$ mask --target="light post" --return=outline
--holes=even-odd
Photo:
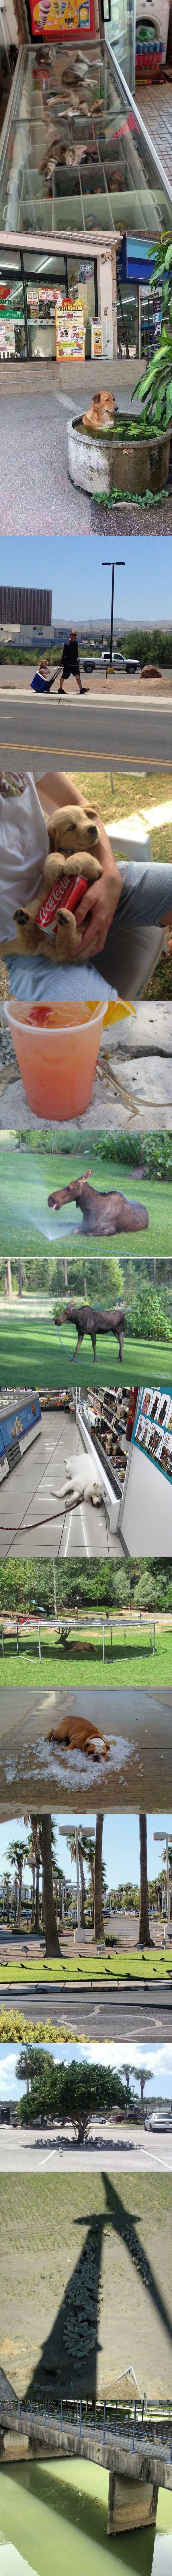
[[[113,637],[113,616],[114,594],[114,574],[115,568],[125,568],[125,559],[102,559],[102,568],[112,568],[112,581],[111,604],[111,618],[110,641],[110,670],[112,667],[112,659]]]
[[[161,1833],[157,1832],[153,1833],[153,1840],[157,1842],[165,1842],[166,1854],[166,1873],[167,1895],[167,1914],[168,1930],[171,1938],[172,1936],[172,1929],[170,1911],[170,1892],[169,1869],[169,1840],[171,1843],[172,1837],[164,1827]]]

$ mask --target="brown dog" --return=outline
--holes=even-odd
[[[65,1748],[82,1752],[87,1759],[90,1753],[96,1763],[102,1759],[102,1747],[103,1733],[95,1723],[80,1717],[68,1717],[64,1716],[57,1727],[52,1727],[49,1732],[48,1741],[63,1743]],[[103,1745],[104,1760],[107,1761],[110,1749],[110,1742],[104,1738]]]
[[[89,411],[82,416],[83,424],[86,428],[96,429],[100,432],[103,429],[108,429],[112,424],[117,406],[116,407],[114,396],[105,390],[93,397],[92,405]]]
[[[46,956],[55,958],[57,963],[70,962],[80,951],[80,936],[77,926],[75,910],[68,910],[68,889],[76,892],[76,912],[77,908],[77,885],[79,880],[82,892],[85,886],[92,884],[101,873],[100,865],[96,853],[99,835],[96,816],[85,809],[84,814],[80,809],[67,806],[55,812],[48,826],[49,838],[49,850],[45,860],[39,890],[27,907],[19,906],[15,914],[19,949],[32,955],[44,952]]]

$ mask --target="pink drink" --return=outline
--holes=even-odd
[[[11,997],[5,1005],[5,1013],[11,1032],[12,1040],[29,1106],[39,1116],[46,1120],[68,1121],[85,1111],[89,1106],[96,1067],[104,1019],[107,1007],[102,994],[102,1003],[69,1004],[53,1005],[38,1004],[27,1006]]]

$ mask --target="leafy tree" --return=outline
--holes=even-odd
[[[68,2065],[64,2062],[59,2065],[45,2052],[43,2066],[41,2050],[41,2068],[38,2057],[37,2070],[31,2082],[29,2093],[22,2096],[17,2114],[19,2123],[24,2127],[30,2126],[39,2119],[56,2119],[62,2127],[70,2120],[74,2128],[78,2145],[82,2145],[91,2119],[95,2115],[114,2113],[117,2109],[124,2110],[128,2100],[128,2087],[126,2093],[121,2077],[117,2072],[105,2067],[104,2061],[99,2068],[94,2061],[92,2067],[85,2061],[73,2061]],[[28,2073],[28,2048],[27,2050],[27,2075]],[[130,2092],[130,2104],[132,2108],[132,2096]]]

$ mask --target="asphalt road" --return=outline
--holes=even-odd
[[[124,2122],[121,2132],[113,2121],[106,2126],[105,2119],[102,2124],[102,2136],[99,2130],[97,2144],[93,2127],[92,2137],[83,2149],[78,2149],[76,2141],[68,2136],[68,2143],[64,2145],[57,2130],[47,2129],[25,2131],[11,2127],[0,2129],[0,2174],[44,2174],[47,2170],[71,2172],[75,2169],[88,2173],[107,2168],[114,2173],[145,2174],[146,2169],[168,2173],[172,2170],[172,2134],[151,2132],[145,2133],[143,2127],[127,2129]]]
[[[48,1969],[43,1987],[37,1982],[31,1985],[25,1983],[24,1972],[21,1985],[2,1982],[0,1986],[0,2009],[21,2011],[29,2023],[39,2021],[44,2025],[44,2020],[50,2017],[52,2025],[60,2027],[66,2025],[79,2040],[83,2035],[86,2042],[121,2041],[146,2043],[167,2041],[172,2045],[172,1976],[169,1972],[169,1981],[132,1982],[129,1991],[128,1982],[118,1987],[108,1981],[98,1989],[96,1980],[85,1992],[84,1986],[72,1988],[65,1982],[63,1986],[48,1981]]]
[[[123,700],[115,695],[114,702],[87,698],[83,701],[49,699],[45,708],[45,699],[34,704],[33,697],[22,699],[15,691],[15,698],[7,700],[3,693],[0,700],[0,760],[13,769],[20,764],[21,752],[23,765],[32,766],[36,778],[41,774],[42,754],[44,764],[58,767],[69,761],[71,769],[88,766],[96,771],[133,769],[135,775],[140,766],[145,773],[152,769],[171,768],[172,730],[172,713],[170,700],[149,704],[148,700]]]

